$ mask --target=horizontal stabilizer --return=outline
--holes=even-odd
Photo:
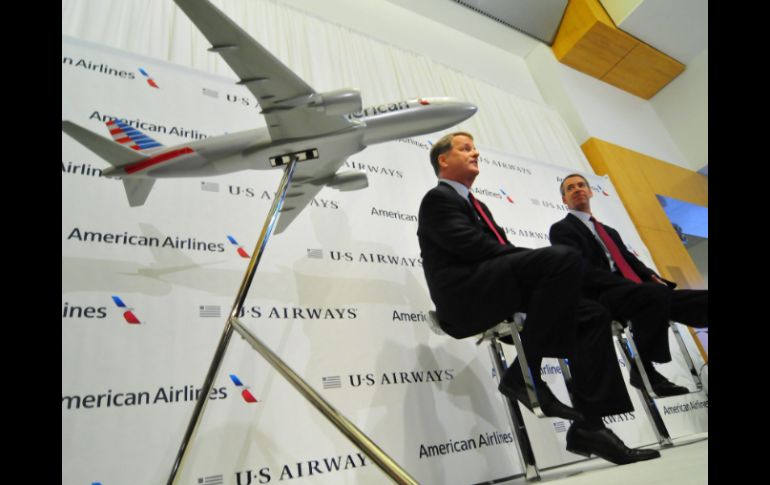
[[[115,167],[121,167],[148,158],[148,155],[142,153],[125,147],[111,140],[97,134],[70,121],[62,121],[62,130],[84,146]]]
[[[129,204],[132,207],[140,206],[144,204],[153,186],[155,179],[151,178],[124,178],[122,181],[125,189]]]

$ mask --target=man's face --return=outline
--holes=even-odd
[[[479,172],[478,161],[479,153],[472,139],[463,135],[456,135],[452,140],[452,148],[447,152],[438,156],[441,177],[459,182],[470,188]]]
[[[591,188],[583,178],[578,176],[568,177],[563,183],[564,193],[562,197],[563,202],[572,210],[585,211],[590,211],[590,199],[593,195]]]

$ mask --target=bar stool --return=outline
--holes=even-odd
[[[652,387],[633,338],[632,325],[630,321],[625,324],[615,319],[612,323],[612,333],[616,344],[623,358],[628,369],[635,368],[641,377],[643,384],[643,388],[637,388],[644,410],[651,423],[658,442],[661,446],[665,448],[674,446],[655,400],[659,398]],[[670,326],[696,386],[696,390],[690,393],[703,391],[703,385],[689,352],[686,347],[679,330],[674,322],[669,322]]]
[[[500,339],[510,335],[515,345],[528,397],[532,406],[533,413],[540,418],[546,417],[542,410],[535,391],[535,381],[534,376],[527,362],[520,336],[526,316],[524,313],[515,313],[512,317],[483,332],[476,342],[477,346],[485,342],[489,343],[488,349],[499,381],[508,367]],[[519,407],[515,401],[503,395],[506,405],[507,415],[520,455],[521,460],[525,468],[525,477],[527,481],[540,481],[540,474],[529,437]],[[558,359],[559,364],[571,399],[572,401],[572,380],[570,371],[565,359]],[[436,311],[428,311],[430,328],[438,335],[448,336],[443,330]]]

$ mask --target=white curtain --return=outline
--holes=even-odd
[[[270,0],[222,0],[212,2],[318,91],[352,87],[360,89],[365,106],[418,97],[451,96],[474,103],[480,111],[458,127],[474,133],[478,144],[535,160],[587,172],[593,172],[565,122],[554,109],[516,96],[428,58],[390,45]],[[229,77],[236,77],[220,56],[207,52],[210,45],[184,14],[171,0],[62,0],[62,34]]]

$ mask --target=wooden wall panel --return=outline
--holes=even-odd
[[[685,66],[681,63],[617,28],[597,0],[570,0],[551,49],[559,61],[569,66],[644,99],[649,99],[683,71]]]
[[[609,175],[641,237],[650,252],[652,257],[662,276],[677,282],[682,288],[705,288],[703,280],[657,199],[655,194],[661,194],[708,207],[707,177],[628,149],[596,138],[591,138],[581,146],[587,158],[598,175]],[[676,276],[669,271],[669,267],[679,268],[687,281],[677,281]]]

